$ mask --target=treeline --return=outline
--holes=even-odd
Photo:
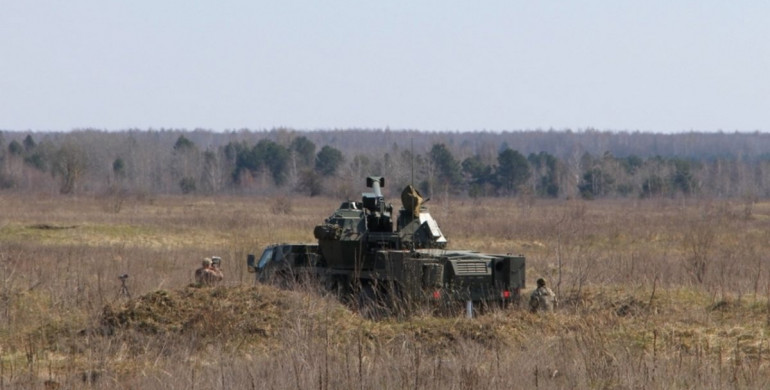
[[[475,197],[506,196],[553,198],[677,197],[681,196],[767,198],[770,194],[770,136],[759,133],[712,133],[664,134],[558,131],[454,133],[379,130],[344,130],[304,132],[282,129],[256,132],[245,130],[222,133],[201,130],[132,130],[113,132],[82,130],[65,133],[0,132],[0,190],[72,194],[131,193],[274,194],[301,193],[313,196],[327,193],[335,196],[358,197],[365,175],[386,176],[386,190],[396,193],[407,183],[415,183],[425,195],[444,194]]]

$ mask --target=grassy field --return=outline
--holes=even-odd
[[[681,199],[621,200],[585,202],[434,198],[428,205],[454,248],[527,255],[528,291],[539,277],[546,278],[561,300],[554,315],[535,315],[522,310],[493,311],[473,319],[418,314],[408,318],[371,321],[309,285],[290,292],[256,284],[244,265],[247,253],[259,253],[269,242],[313,242],[312,231],[340,202],[330,198],[173,197],[55,197],[0,194],[0,389],[70,388],[119,389],[227,389],[236,388],[365,389],[594,388],[598,389],[767,388],[770,384],[767,335],[770,328],[770,255],[765,251],[770,238],[770,203]],[[221,255],[227,282],[218,288],[192,287],[193,272],[204,256]],[[117,276],[127,272],[127,297]]]

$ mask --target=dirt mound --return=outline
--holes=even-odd
[[[201,288],[192,285],[180,290],[159,290],[129,301],[117,306],[109,305],[102,310],[101,324],[108,334],[120,329],[131,329],[147,334],[159,334],[174,333],[216,337],[225,334],[237,334],[269,337],[274,334],[286,315],[301,304],[302,297],[290,292],[280,291],[266,286]]]
[[[179,290],[159,290],[117,305],[109,305],[104,308],[100,320],[103,334],[110,335],[127,331],[136,332],[152,337],[189,336],[197,339],[239,343],[244,342],[276,341],[287,337],[287,333],[307,333],[305,337],[321,337],[331,344],[345,344],[352,340],[365,339],[377,344],[399,343],[405,338],[431,349],[445,349],[462,340],[488,345],[501,343],[506,344],[519,332],[511,326],[520,321],[512,321],[513,311],[467,320],[462,317],[437,317],[430,315],[419,315],[406,318],[388,318],[376,321],[369,320],[332,298],[309,292],[283,290],[268,286],[199,288],[192,285]]]

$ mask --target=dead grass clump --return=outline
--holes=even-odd
[[[725,312],[730,310],[732,306],[736,306],[736,303],[729,300],[719,300],[713,304],[708,307],[709,312],[710,311],[718,311]]]
[[[590,286],[579,290],[570,291],[564,292],[564,297],[560,298],[559,307],[563,310],[586,314],[608,313],[623,317],[646,313],[655,303],[652,299],[654,296],[642,289],[632,290],[627,290],[622,287],[607,287],[601,288],[597,286]]]

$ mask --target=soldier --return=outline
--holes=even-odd
[[[222,280],[223,276],[221,270],[212,266],[212,262],[210,258],[205,258],[202,263],[202,266],[195,271],[195,279],[197,284],[204,285],[211,285]]]
[[[557,297],[551,289],[547,287],[544,279],[540,278],[537,282],[538,287],[532,292],[529,303],[532,312],[542,311],[549,312],[553,311],[557,304]]]
[[[221,269],[221,258],[217,256],[214,256],[210,258],[212,262],[211,269],[211,277],[213,280],[213,282],[218,282],[222,280],[223,280],[223,273]]]

